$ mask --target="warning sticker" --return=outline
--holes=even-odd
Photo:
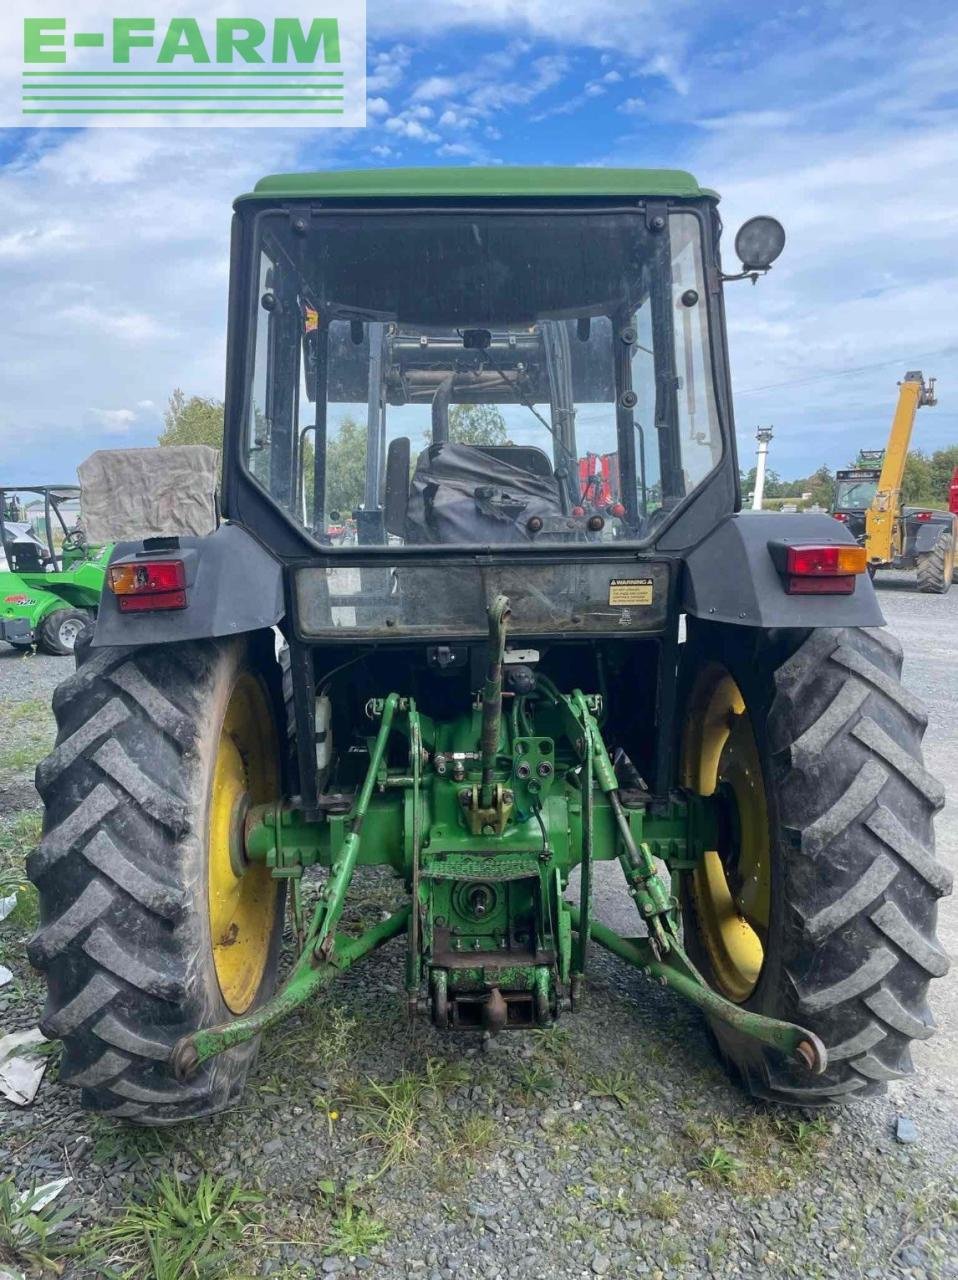
[[[609,597],[609,604],[615,606],[645,606],[653,604],[653,578],[630,578],[628,579],[614,579],[610,580]]]

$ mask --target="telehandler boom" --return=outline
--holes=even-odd
[[[907,372],[899,387],[899,395],[874,493],[865,515],[864,538],[870,572],[890,568],[913,568],[917,570],[918,591],[941,594],[949,591],[955,570],[956,519],[952,513],[920,508],[905,508],[902,502],[902,484],[917,412],[920,407],[936,405],[935,378],[925,381],[920,371]],[[849,506],[848,490],[864,493],[870,487],[869,472],[860,470],[838,473],[835,515],[843,514],[852,527],[861,520]]]

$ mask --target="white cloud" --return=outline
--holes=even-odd
[[[419,0],[415,5],[398,3],[394,0],[368,0],[368,29],[407,41],[417,37],[433,38],[440,32],[477,31],[510,33],[514,40],[543,39],[556,45],[611,50],[636,57],[656,55],[677,62],[692,30],[723,10],[715,0],[675,0],[667,6],[652,0],[635,0],[625,9],[619,0],[525,0],[520,4],[508,0]]]
[[[106,409],[92,408],[87,411],[86,418],[106,435],[127,435],[138,417],[137,413],[129,409]]]
[[[791,112],[776,110],[757,110],[751,111],[731,112],[725,115],[700,119],[697,123],[701,128],[712,131],[727,130],[777,130],[788,126],[794,118]]]
[[[0,473],[24,459],[24,439],[29,440],[29,478],[40,481],[68,474],[108,434],[124,430],[126,444],[155,444],[161,407],[178,384],[192,394],[223,395],[229,232],[232,200],[265,173],[295,167],[304,136],[299,131],[103,130],[35,135],[23,152],[0,171],[0,236],[11,240],[2,259],[5,296],[24,300],[22,305],[4,307],[0,324]],[[313,164],[336,156],[347,139],[336,130],[312,137]]]
[[[374,94],[385,92],[394,89],[401,83],[412,56],[412,49],[406,44],[398,44],[389,49],[375,54],[372,59],[367,76],[367,93]]]
[[[35,225],[10,231],[0,237],[0,259],[25,258],[59,249],[68,249],[75,239],[75,226],[70,222],[53,220],[42,226]]]
[[[367,99],[367,115],[375,118],[390,115],[392,110],[389,103],[385,98],[376,96]]]
[[[439,140],[439,135],[424,125],[421,120],[408,113],[404,113],[389,118],[385,121],[384,128],[390,133],[417,142],[435,142]]]
[[[438,125],[443,128],[470,129],[476,127],[476,120],[460,111],[452,108],[447,108],[441,114],[438,121]]]
[[[417,85],[413,92],[413,98],[423,100],[433,100],[441,98],[449,98],[455,95],[459,84],[455,78],[447,76],[432,76]]]
[[[630,115],[635,115],[644,113],[648,110],[646,102],[642,97],[631,97],[626,99],[618,105],[617,111],[623,114]]]
[[[173,327],[163,325],[146,311],[109,308],[91,303],[79,303],[63,308],[57,315],[58,323],[68,330],[80,329],[92,336],[99,335],[128,346],[141,346],[154,343],[157,339],[173,337],[176,331]]]

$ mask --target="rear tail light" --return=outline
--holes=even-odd
[[[867,553],[862,546],[797,545],[787,547],[785,563],[786,593],[791,594],[853,594],[856,576],[867,571]]]
[[[914,519],[920,522],[929,522],[932,518],[933,513],[930,511],[919,511],[914,514]]]
[[[117,596],[118,606],[121,612],[138,612],[186,608],[187,601],[184,562],[177,560],[166,561],[140,561],[111,566],[109,570],[109,583],[111,591]]]
[[[843,523],[847,523],[849,516],[844,512],[833,512],[833,518],[838,521]]]

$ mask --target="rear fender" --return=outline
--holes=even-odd
[[[947,531],[953,534],[955,522],[952,516],[942,513],[941,517],[934,517],[929,521],[908,520],[906,526],[906,554],[911,555],[923,554],[933,550],[943,532]]]
[[[686,558],[683,584],[682,609],[695,617],[743,626],[766,628],[871,627],[885,624],[871,581],[865,573],[858,576],[852,596],[793,596],[786,594],[784,583],[773,562],[768,543],[856,545],[856,541],[841,523],[824,514],[742,512],[721,522]]]
[[[168,545],[160,549],[141,542],[118,542],[110,558],[110,565],[133,562],[139,559],[183,559],[186,574],[187,606],[182,609],[141,613],[120,613],[116,598],[107,585],[102,594],[92,643],[94,647],[168,643],[240,634],[261,630],[279,622],[285,614],[282,567],[251,535],[238,525],[223,524],[213,533],[203,536],[187,536],[164,540]]]

